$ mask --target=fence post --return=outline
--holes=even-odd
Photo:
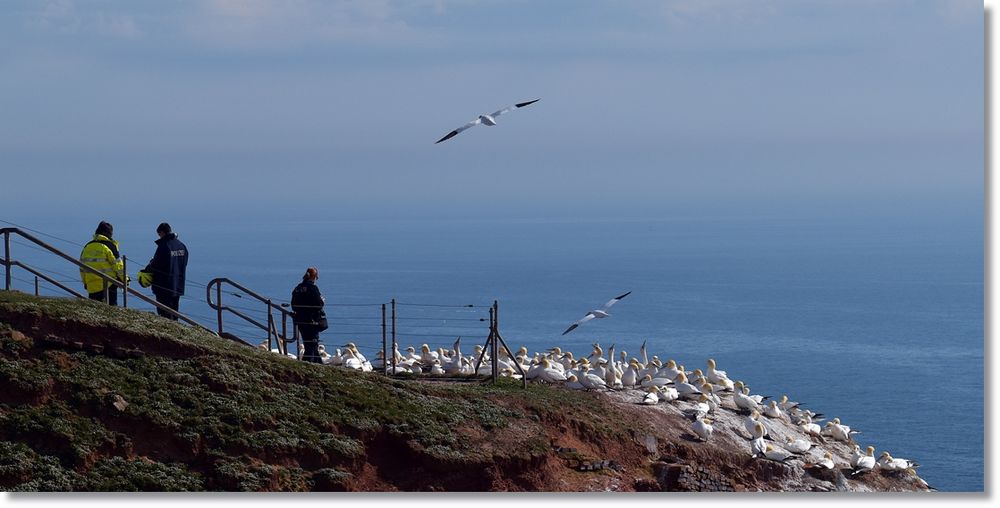
[[[382,335],[382,344],[383,362],[382,373],[387,374],[386,363],[388,360],[389,362],[386,349],[387,347],[387,334],[386,311],[386,306],[383,302],[381,306],[381,313],[382,321],[381,325]],[[392,363],[395,364],[395,350],[393,350],[393,356]]]
[[[10,290],[11,288],[12,271],[10,250],[10,234],[9,231],[4,233],[4,241],[5,263],[5,290]]]
[[[123,282],[123,294],[122,296],[123,308],[128,308],[128,283],[127,256],[122,256],[123,270],[125,280],[121,282]]]
[[[102,278],[102,283],[104,302],[108,306],[110,303],[110,290],[108,286],[107,280]]]
[[[398,348],[397,341],[397,326],[396,305],[396,301],[394,297],[391,301],[391,333],[392,337],[393,355]],[[396,375],[396,365],[394,361],[392,363],[392,375]]]
[[[497,332],[496,323],[496,315],[495,310],[492,306],[490,309],[491,324],[490,339],[489,345],[491,358],[491,380],[494,385],[497,381],[498,377],[499,363],[497,341],[496,336]]]
[[[34,278],[34,292],[35,296],[39,296],[39,280],[37,274]]]

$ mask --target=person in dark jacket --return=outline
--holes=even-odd
[[[159,239],[155,241],[157,248],[152,259],[143,271],[152,273],[152,290],[158,302],[175,311],[179,311],[179,301],[184,292],[188,251],[185,245],[179,240],[169,224],[165,222],[156,227]],[[178,316],[158,308],[157,312],[161,316],[176,320]]]
[[[326,316],[323,307],[326,302],[315,283],[319,276],[318,271],[315,267],[309,267],[303,276],[302,282],[295,287],[292,293],[291,304],[294,315],[294,322],[302,336],[303,350],[302,360],[307,362],[322,363],[319,353],[319,333],[327,328]]]

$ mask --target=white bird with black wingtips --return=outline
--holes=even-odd
[[[630,294],[632,292],[630,291],[608,301],[601,309],[589,311],[584,317],[573,324],[564,331],[561,335],[565,335],[575,329],[582,324],[595,318],[602,319],[610,316],[607,310],[616,303]]]
[[[450,132],[434,143],[436,144],[445,141],[470,128],[480,124],[491,126],[496,126],[496,118],[501,115],[529,105],[539,101],[541,99],[536,99],[530,101],[518,103],[494,112],[490,114],[482,114],[476,119]]]

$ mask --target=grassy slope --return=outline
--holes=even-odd
[[[555,433],[575,443],[618,443],[632,451],[631,431],[598,396],[539,386],[521,390],[519,384],[503,383],[497,386],[435,384],[395,380],[293,361],[267,352],[247,348],[142,312],[112,308],[86,300],[40,298],[0,291],[0,486],[6,490],[281,490],[397,489],[416,490],[550,489],[558,472],[550,468],[550,441]]]

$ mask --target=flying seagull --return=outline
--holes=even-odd
[[[632,292],[630,291],[608,301],[600,310],[593,310],[587,313],[586,316],[571,325],[562,335],[564,335],[577,328],[579,325],[595,318],[604,318],[609,316],[608,312],[609,308],[622,299],[629,295]]]
[[[452,131],[434,143],[436,144],[442,142],[451,138],[463,131],[481,123],[490,126],[496,125],[496,117],[519,108],[527,106],[536,102],[541,99],[536,99],[531,101],[519,103],[502,109],[488,115],[485,114],[481,115],[476,119]]]

